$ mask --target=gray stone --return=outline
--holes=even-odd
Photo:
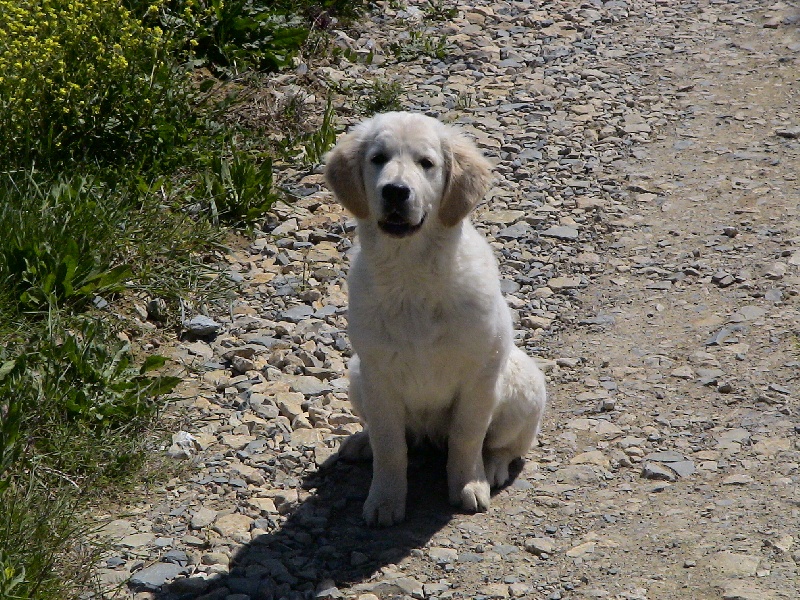
[[[677,481],[678,477],[676,472],[663,464],[656,462],[645,462],[642,467],[641,476],[647,479],[661,480],[666,481],[673,482]]]
[[[541,236],[546,237],[551,237],[563,240],[574,240],[578,238],[579,234],[578,230],[573,227],[567,226],[554,226],[540,233]]]
[[[210,337],[216,335],[220,330],[222,325],[211,318],[203,315],[198,315],[184,322],[184,328],[189,335],[197,337]]]
[[[556,547],[555,542],[552,538],[546,537],[535,537],[526,539],[525,546],[526,551],[539,556],[546,555],[552,555]]]
[[[213,523],[217,516],[217,511],[204,507],[200,507],[192,516],[190,524],[192,529],[201,529],[206,527]]]
[[[315,309],[313,307],[305,305],[300,305],[291,308],[281,313],[280,319],[294,323],[298,323],[311,317],[315,313]]]
[[[131,576],[129,583],[133,588],[139,588],[150,591],[158,591],[167,582],[187,572],[188,568],[176,564],[160,562],[145,568]]]
[[[306,396],[316,396],[331,392],[333,388],[330,383],[322,381],[312,376],[297,376],[292,378],[288,381],[292,391],[301,393]]]
[[[428,551],[429,556],[434,563],[439,564],[446,564],[456,562],[458,558],[458,554],[456,550],[450,548],[436,547],[431,547]]]
[[[130,521],[123,519],[116,519],[105,524],[98,529],[98,533],[108,538],[115,539],[135,534],[136,530]]]
[[[726,575],[734,577],[752,577],[756,575],[761,559],[759,556],[723,551],[711,555],[708,559],[708,566],[712,569]]]
[[[508,227],[501,229],[495,236],[500,239],[513,240],[530,237],[531,226],[524,222],[518,222]]]
[[[155,539],[155,535],[151,533],[139,533],[127,536],[120,540],[119,545],[131,548],[137,548],[152,544]]]

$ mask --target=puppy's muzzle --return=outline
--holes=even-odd
[[[420,229],[425,219],[425,215],[416,223],[411,222],[411,208],[410,204],[411,192],[410,188],[401,184],[387,184],[382,188],[381,195],[383,202],[383,219],[377,223],[383,232],[395,237],[405,237],[414,233]]]

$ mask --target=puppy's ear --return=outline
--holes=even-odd
[[[340,203],[358,218],[363,219],[367,217],[369,213],[362,171],[363,157],[363,139],[357,131],[346,134],[329,153],[326,158],[325,176],[327,184],[334,192]]]
[[[444,195],[438,213],[439,219],[445,226],[452,227],[467,216],[488,190],[491,178],[491,167],[474,143],[462,135],[457,133],[443,141],[443,148],[447,173],[447,180]]]

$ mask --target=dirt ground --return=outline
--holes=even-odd
[[[771,600],[800,598],[800,182],[800,37],[797,6],[789,3],[662,2],[629,4],[647,16],[609,24],[602,48],[649,38],[668,39],[668,53],[610,52],[640,91],[626,103],[648,117],[621,121],[627,151],[592,167],[601,190],[615,190],[612,201],[549,202],[535,208],[558,212],[560,226],[592,234],[564,244],[564,257],[550,274],[578,279],[538,285],[533,269],[526,272],[534,283],[517,307],[526,346],[544,358],[550,397],[541,438],[510,485],[496,493],[489,513],[466,516],[447,506],[442,457],[434,451],[413,453],[407,523],[387,529],[367,529],[360,514],[370,479],[370,465],[337,462],[318,471],[305,463],[325,463],[323,433],[305,454],[297,432],[272,433],[268,397],[259,407],[269,458],[214,447],[234,444],[228,433],[255,433],[243,425],[254,392],[275,390],[281,370],[257,384],[231,378],[189,406],[198,414],[195,434],[208,436],[207,457],[144,501],[130,506],[121,533],[134,536],[152,531],[166,542],[125,552],[103,573],[106,582],[120,582],[146,565],[178,564],[163,587],[156,576],[125,588],[125,597],[173,599],[351,598],[613,598],[631,600]],[[569,39],[571,18],[552,24],[545,3],[506,3],[510,15]],[[465,39],[507,14],[485,2],[479,7],[463,7]],[[328,360],[313,370],[313,357],[286,346],[305,360],[297,370],[332,379],[343,375],[340,355],[312,343]],[[280,321],[275,291],[252,284],[248,314]],[[613,19],[625,2],[559,2],[559,11],[591,20],[594,7]],[[507,218],[491,209],[499,197],[512,212],[527,205],[512,202],[510,189],[476,212],[478,223]],[[310,422],[339,406],[337,398],[320,408],[309,391],[297,415]],[[293,332],[251,316],[246,331],[288,340]],[[314,223],[347,218],[336,208],[311,200]],[[501,272],[511,282],[526,258],[500,254]],[[527,149],[525,139],[510,135],[496,146],[500,153]],[[341,436],[353,420],[330,418],[321,430]],[[250,403],[225,396],[234,385],[247,392]],[[343,303],[321,318],[344,323]],[[503,116],[480,119],[495,131],[504,129]],[[280,280],[274,273],[255,273],[261,286]],[[232,463],[250,478],[227,480]],[[331,271],[341,278],[339,256],[331,250]],[[342,296],[341,287],[328,287],[321,300]],[[501,176],[516,176],[509,160],[498,167]],[[206,350],[191,346],[176,351],[185,358]],[[211,344],[206,357],[221,356],[227,349]],[[241,532],[222,525],[233,524],[231,512],[240,515]],[[526,320],[524,306],[544,307]],[[252,251],[261,260],[270,241]],[[173,546],[171,563],[158,553]],[[591,116],[590,109],[576,107],[573,114]],[[303,183],[320,184],[319,172]],[[497,241],[504,232],[486,228]],[[278,273],[292,272],[289,259]],[[349,241],[337,246],[343,258]],[[517,108],[500,105],[500,115]],[[620,72],[609,58],[609,73]]]

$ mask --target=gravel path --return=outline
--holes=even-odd
[[[508,302],[517,314],[518,343],[543,361],[552,395],[541,439],[514,482],[496,495],[489,514],[463,515],[447,506],[443,460],[433,452],[413,454],[407,523],[386,530],[366,529],[359,514],[369,485],[370,466],[336,461],[339,441],[361,428],[347,404],[345,366],[349,352],[344,284],[354,229],[352,220],[332,201],[318,172],[295,177],[300,201],[276,213],[275,230],[226,257],[228,272],[242,287],[229,315],[216,315],[207,334],[176,345],[174,358],[192,367],[179,408],[191,416],[164,451],[171,461],[185,461],[181,476],[104,518],[108,557],[97,574],[107,598],[237,600],[284,598],[568,598],[766,600],[800,598],[800,420],[797,403],[800,392],[800,215],[800,89],[800,10],[796,3],[699,1],[478,2],[444,22],[426,23],[431,38],[445,34],[456,48],[445,61],[425,59],[399,64],[382,58],[422,17],[423,2],[401,10],[386,8],[363,27],[360,39],[340,37],[353,55],[375,53],[371,65],[336,61],[306,74],[344,83],[396,79],[408,90],[405,108],[427,112],[467,129],[496,165],[497,184],[474,218],[498,252]]]

